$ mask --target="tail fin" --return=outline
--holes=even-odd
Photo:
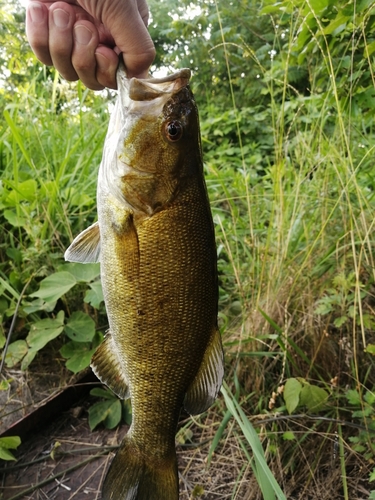
[[[113,460],[110,467],[105,480],[102,492],[102,500],[179,500],[177,461],[174,449],[172,456],[166,459],[159,459],[154,457],[150,457],[143,455],[133,441],[131,437],[126,436],[120,447],[119,451]]]

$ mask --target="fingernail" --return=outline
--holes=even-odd
[[[74,28],[74,35],[75,39],[79,44],[86,45],[89,43],[92,37],[92,33],[89,29],[82,25],[79,25]]]
[[[43,22],[44,18],[44,13],[43,9],[41,5],[37,3],[31,3],[29,6],[29,11],[31,19],[33,23],[39,23]]]
[[[65,28],[68,26],[70,18],[69,14],[65,11],[61,9],[57,9],[52,12],[53,20],[54,24],[59,28]]]

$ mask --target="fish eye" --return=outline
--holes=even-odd
[[[176,120],[172,120],[174,121],[168,122],[165,126],[165,130],[166,136],[169,141],[174,142],[178,141],[182,136],[183,132],[183,128],[182,124],[178,121]]]

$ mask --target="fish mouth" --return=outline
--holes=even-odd
[[[163,96],[170,96],[177,92],[188,85],[190,79],[191,73],[190,69],[185,68],[163,78],[153,78],[141,79],[135,78],[127,79],[124,69],[120,67],[117,73],[118,83],[118,87],[120,88],[125,86],[127,88],[128,96],[132,101],[150,101]]]

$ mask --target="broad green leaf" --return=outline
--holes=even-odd
[[[328,7],[329,3],[327,0],[310,0],[310,4],[315,14],[320,14],[322,11]]]
[[[53,339],[60,335],[63,330],[64,326],[64,311],[59,311],[55,319],[49,318],[37,321],[31,325],[30,331],[26,339],[29,346],[31,348],[35,351],[42,349],[45,345]]]
[[[2,447],[0,443],[0,459],[8,461],[15,461],[16,459],[12,453],[7,449]]]
[[[25,371],[29,366],[30,364],[34,359],[38,352],[38,350],[36,349],[29,349],[26,355],[22,360],[21,365],[21,370]]]
[[[375,344],[368,344],[365,350],[366,353],[367,351],[367,353],[372,355],[375,356]]]
[[[47,302],[55,302],[66,293],[75,285],[77,281],[75,277],[71,273],[64,271],[58,272],[51,275],[41,281],[39,290],[29,295],[32,297],[37,297],[41,298]]]
[[[40,311],[52,312],[55,308],[56,304],[56,301],[52,302],[46,302],[42,299],[40,298],[36,298],[38,299],[35,299],[31,302],[25,302],[23,306],[23,310],[28,314],[32,314],[33,312]]]
[[[81,263],[67,263],[59,267],[59,271],[63,271],[71,273],[75,277],[78,282],[86,282],[88,283],[96,279],[100,274],[100,263],[89,263],[85,264]]]
[[[106,419],[110,411],[110,407],[114,401],[110,400],[106,400],[96,403],[88,409],[89,419],[89,425],[91,430],[93,430],[102,422]]]
[[[15,227],[22,227],[26,225],[27,219],[21,215],[17,215],[15,211],[9,210],[4,210],[3,214],[9,223],[10,224]]]
[[[6,355],[5,361],[6,365],[10,368],[14,366],[23,359],[23,357],[27,354],[28,350],[27,344],[25,340],[17,340],[9,345]]]
[[[78,207],[89,206],[93,205],[95,203],[95,199],[89,196],[85,193],[80,192],[76,192],[70,199],[70,204],[72,207],[74,206]]]
[[[310,412],[314,412],[318,411],[322,409],[329,396],[328,392],[322,388],[317,386],[306,383],[303,387],[301,391],[300,400],[301,404],[306,406]]]
[[[283,395],[287,410],[290,415],[299,404],[300,395],[302,388],[302,384],[298,380],[294,378],[289,378],[286,382],[284,389]]]
[[[112,429],[114,428],[120,423],[122,414],[122,407],[121,402],[119,399],[115,399],[117,400],[114,400],[109,408],[109,410],[105,419],[104,424],[107,429]]]
[[[10,437],[6,437],[0,438],[0,459],[7,460],[7,461],[16,460],[16,459],[13,454],[8,450],[11,449],[17,449],[21,442],[21,440],[19,436],[8,436]]]
[[[7,449],[17,449],[17,448],[21,443],[21,438],[18,436],[6,436],[8,437],[4,437],[0,438],[0,446]]]
[[[339,15],[333,20],[324,28],[323,33],[327,35],[327,34],[331,34],[334,36],[338,34],[346,28],[348,21],[350,21],[350,18],[346,16],[342,15]]]
[[[66,367],[74,373],[77,373],[90,365],[91,358],[95,351],[96,347],[93,347],[91,342],[84,343],[80,342],[71,341],[66,344],[60,349],[60,353],[63,357],[68,359],[66,363]]]
[[[60,350],[60,354],[65,358],[69,358],[77,354],[77,353],[81,353],[85,351],[89,351],[91,348],[91,344],[90,342],[84,343],[72,341],[70,341],[64,345]]]
[[[29,179],[25,181],[20,183],[16,186],[12,183],[13,190],[9,194],[6,200],[7,204],[12,204],[13,206],[21,200],[26,200],[31,202],[35,200],[37,195],[37,187],[38,189],[37,182],[33,179]]]
[[[103,389],[98,387],[95,388],[94,388],[90,391],[90,395],[100,397],[111,400],[116,399],[116,397],[113,393],[108,390]]]
[[[92,350],[79,353],[77,353],[68,359],[66,363],[66,367],[71,371],[74,373],[77,373],[88,367],[90,364],[91,359],[96,349],[92,349]]]
[[[79,342],[90,342],[93,338],[95,334],[95,323],[93,319],[85,313],[79,311],[73,313],[69,319],[66,325],[64,330],[67,336],[72,340]]]
[[[8,390],[10,386],[10,381],[11,383],[12,379],[7,379],[9,380],[1,380],[0,383],[0,390]]]
[[[89,304],[93,307],[97,309],[99,309],[100,305],[104,300],[102,285],[100,280],[90,283],[90,290],[87,290],[84,298],[84,302]]]

